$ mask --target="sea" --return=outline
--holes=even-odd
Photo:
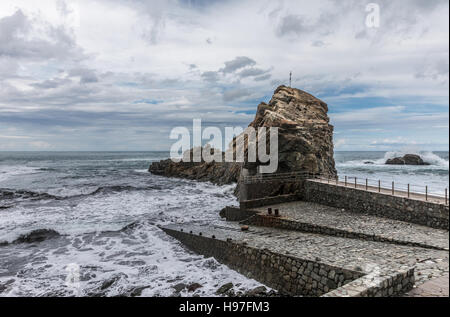
[[[262,285],[238,273],[210,258],[206,258],[186,250],[180,243],[162,232],[159,225],[195,221],[205,224],[224,224],[218,213],[223,207],[238,204],[233,194],[234,185],[218,186],[213,184],[153,175],[147,171],[150,163],[168,158],[168,152],[0,152],[0,296],[215,296],[219,287],[229,282],[233,283],[235,292],[243,292]],[[404,154],[400,152],[335,152],[335,160],[339,175],[402,184],[414,184],[418,189],[428,185],[430,193],[443,194],[449,183],[449,152],[423,152],[419,153],[430,166],[390,166],[384,164],[387,159]],[[28,242],[26,236],[42,229],[49,230],[54,237],[40,242]],[[187,289],[194,284],[198,284],[196,289]]]

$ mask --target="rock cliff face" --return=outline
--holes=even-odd
[[[304,91],[284,86],[278,87],[269,103],[261,103],[258,107],[254,121],[248,126],[256,129],[260,127],[277,127],[279,136],[278,141],[278,173],[297,171],[335,176],[336,172],[333,154],[333,127],[329,124],[328,109],[327,104]],[[239,178],[241,167],[241,163],[208,163],[204,162],[198,163],[191,163],[185,162],[175,163],[169,160],[151,164],[149,171],[155,174],[175,177],[179,177],[207,181],[222,184],[236,182]],[[254,169],[258,164],[248,162],[245,155],[244,167]]]
[[[336,175],[333,147],[333,126],[329,125],[328,108],[326,103],[303,91],[297,89],[284,86],[280,86],[275,92],[269,104],[261,103],[258,107],[255,119],[250,125],[255,128],[262,127],[278,127],[279,131],[279,164],[277,172],[282,173],[286,172],[299,171],[334,176]]]

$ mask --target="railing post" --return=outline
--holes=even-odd
[[[448,190],[446,187],[445,192],[445,205],[449,204],[448,203]]]
[[[379,180],[378,183],[378,191],[380,194],[381,190],[381,180]]]
[[[395,192],[394,185],[394,180],[392,183],[392,194],[394,197]]]
[[[425,189],[425,200],[428,201],[428,186],[426,186]]]
[[[339,181],[339,176],[336,176],[336,185],[338,185]]]
[[[357,187],[357,178],[355,176],[355,190]]]
[[[368,191],[368,180],[366,177],[366,191]]]
[[[408,184],[407,191],[407,197],[410,198],[410,184]]]
[[[345,176],[345,187],[347,187],[347,176]]]

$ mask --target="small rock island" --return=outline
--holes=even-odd
[[[406,154],[406,155],[402,157],[398,157],[390,159],[387,160],[385,164],[388,165],[421,165],[425,166],[426,165],[431,165],[428,163],[423,161],[423,160],[419,155],[411,154]]]

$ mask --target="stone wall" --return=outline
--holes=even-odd
[[[213,257],[249,278],[253,278],[285,295],[296,296],[351,296],[359,296],[398,295],[410,289],[414,283],[414,269],[404,272],[397,273],[387,276],[373,276],[365,275],[361,272],[348,270],[313,261],[298,258],[291,256],[249,247],[244,243],[237,243],[231,240],[224,241],[211,237],[202,236],[198,233],[189,233],[166,228],[162,228],[166,233],[180,241],[190,249],[198,253],[209,257]]]
[[[376,192],[370,192],[354,188],[331,185],[313,181],[306,181],[304,191],[302,195],[303,200],[344,209],[351,212],[366,213],[374,215],[427,226],[442,229],[449,230],[449,207],[444,205],[423,201],[394,196],[389,195]]]
[[[243,209],[248,209],[260,207],[270,205],[276,204],[296,201],[301,200],[302,196],[297,194],[291,194],[289,195],[283,195],[272,197],[261,198],[252,200],[241,201],[240,204],[240,208]]]
[[[297,182],[290,180],[278,180],[280,181],[261,182],[257,182],[249,184],[245,184],[244,182],[239,182],[239,198],[240,202],[246,201],[257,200],[263,198],[267,198],[280,196],[303,192],[303,182]]]

